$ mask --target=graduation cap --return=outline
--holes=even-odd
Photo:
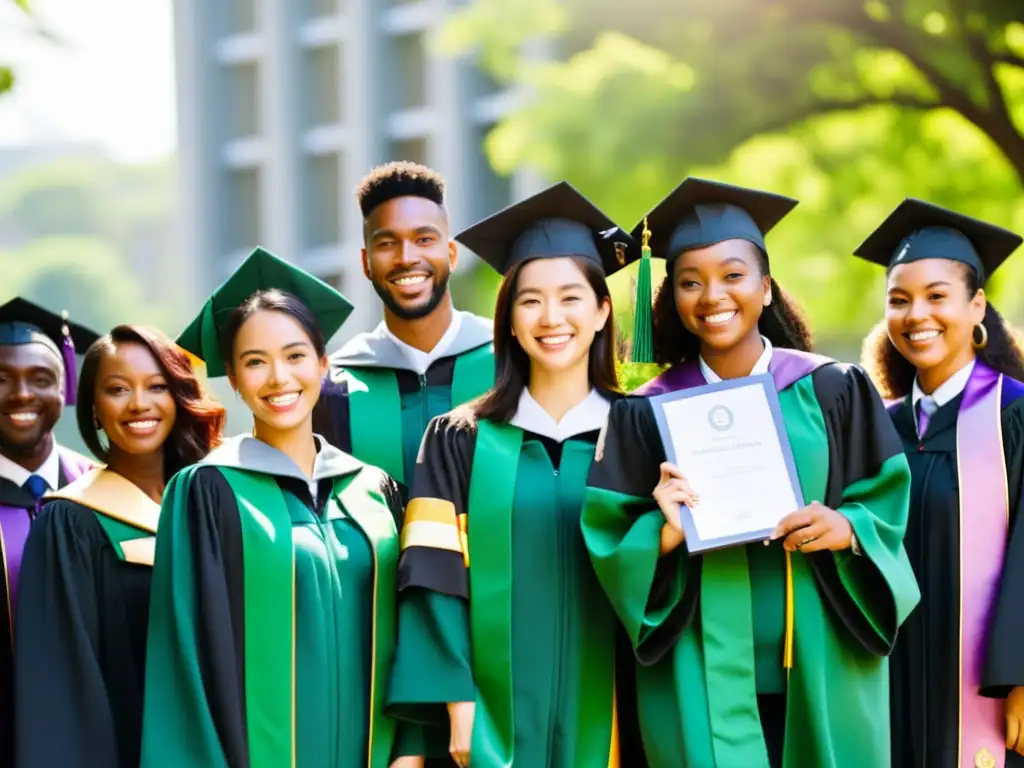
[[[256,248],[213,294],[205,303],[200,313],[177,338],[177,344],[206,365],[207,375],[212,378],[225,375],[224,354],[220,347],[220,332],[233,311],[255,293],[262,290],[277,289],[294,295],[314,314],[326,339],[330,339],[347,319],[353,308],[350,302],[334,288],[300,268],[283,260],[262,248]]]
[[[562,181],[475,224],[457,235],[455,239],[473,251],[500,274],[504,275],[515,265],[536,259],[578,256],[592,261],[608,276],[614,274],[638,257],[631,247],[633,239],[568,182]]]
[[[638,281],[637,311],[634,327],[634,355],[639,346],[645,352],[652,344],[650,310],[644,318],[639,308],[650,305],[649,259],[653,256],[670,263],[684,251],[707,247],[727,240],[740,239],[755,244],[767,258],[764,236],[799,203],[795,199],[777,194],[694,177],[688,177],[646,215],[632,230],[633,239],[641,242],[641,277]],[[646,286],[640,285],[647,274]]]
[[[480,221],[457,235],[455,239],[470,249],[503,276],[515,265],[535,259],[577,256],[591,260],[610,276],[626,265],[627,250],[633,239],[570,184],[562,181],[533,196],[512,205]]]
[[[66,310],[59,315],[23,298],[17,297],[0,306],[0,346],[17,346],[35,343],[41,344],[52,352],[65,369],[64,386],[64,400],[67,405],[74,405],[76,400],[77,382],[76,351],[83,351],[98,339],[99,335],[86,327],[70,322]]]
[[[1023,238],[1012,231],[915,198],[906,198],[886,219],[855,251],[855,255],[890,269],[900,264],[931,258],[942,258],[967,264],[977,273],[982,284],[1021,244]]]
[[[633,231],[634,237],[638,237],[646,225],[650,232],[650,247],[652,256],[670,261],[684,251],[707,247],[727,240],[738,239],[745,240],[755,245],[767,256],[764,236],[798,204],[798,200],[777,194],[689,176],[649,212],[643,221],[637,224]]]

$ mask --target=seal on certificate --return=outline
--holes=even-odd
[[[711,427],[717,431],[727,431],[734,425],[734,417],[732,411],[724,405],[716,405],[709,410],[708,415],[708,421]]]

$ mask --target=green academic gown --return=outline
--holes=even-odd
[[[133,484],[113,471],[94,469],[64,488],[49,494],[41,513],[31,527],[22,563],[16,625],[15,682],[16,765],[25,768],[36,766],[138,768],[140,752],[146,641],[151,572],[160,507]],[[54,723],[59,723],[59,738],[54,738]]]
[[[380,467],[399,483],[404,494],[411,483],[422,436],[430,420],[486,392],[493,386],[494,368],[491,321],[460,311],[460,326],[449,347],[422,373],[417,372],[403,350],[389,336],[382,322],[373,332],[357,335],[330,358],[330,371],[314,414],[314,429],[331,443],[368,464]]]
[[[615,619],[589,564],[579,530],[579,517],[596,438],[609,406],[607,398],[595,391],[556,425],[531,398],[507,425],[476,419],[468,406],[434,420],[428,428],[402,535],[398,648],[390,684],[389,711],[412,722],[447,723],[446,702],[476,701],[471,748],[471,766],[483,768],[515,765],[524,768],[603,768],[620,763],[615,711]],[[624,758],[621,765],[637,765]]]
[[[383,714],[384,696],[395,640],[395,581],[399,546],[396,525],[401,513],[398,489],[389,477],[318,439],[319,452],[314,470],[315,500],[306,477],[286,455],[250,436],[229,440],[198,465],[175,475],[165,492],[152,586],[141,766],[145,768],[179,768],[189,766],[244,768],[384,768],[403,751],[394,721]]]
[[[890,763],[887,659],[901,624],[920,596],[902,545],[911,481],[901,442],[877,393],[861,370],[803,353],[776,349],[770,362],[805,501],[817,500],[848,517],[863,554],[847,551],[792,555],[793,669],[783,668],[787,620],[786,559],[780,543],[748,545],[690,557],[685,546],[659,559],[660,532],[665,519],[651,496],[665,454],[649,399],[634,396],[614,404],[588,482],[582,532],[598,577],[628,633],[637,655],[638,708],[646,756],[654,768],[881,767]],[[696,360],[670,369],[642,392],[652,396],[706,383]]]

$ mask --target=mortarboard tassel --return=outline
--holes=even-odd
[[[632,362],[637,363],[653,363],[652,305],[651,252],[649,245],[651,234],[645,216],[642,236],[642,248],[637,283],[634,320],[634,334],[632,350]]]
[[[64,395],[64,401],[67,406],[76,404],[77,382],[77,373],[76,352],[68,323],[69,313],[65,309],[62,314],[63,319],[62,332],[62,354],[65,370]]]
[[[785,581],[786,602],[785,613],[785,625],[783,666],[787,673],[787,680],[789,671],[793,666],[794,616],[795,612],[793,576],[791,553],[787,551],[785,555],[786,564]]]

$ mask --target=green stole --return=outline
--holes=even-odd
[[[365,463],[381,468],[399,483],[409,485],[412,478],[406,478],[403,456],[402,412],[401,399],[395,370],[388,368],[360,368],[345,368],[346,375],[362,386],[349,388],[349,417],[352,454]],[[494,358],[489,343],[460,354],[456,358],[451,389],[451,409],[467,402],[482,394],[494,384]]]
[[[240,514],[243,550],[245,709],[251,768],[278,768],[295,765],[295,629],[294,600],[295,578],[292,521],[282,492],[273,477],[218,465],[237,499]],[[396,573],[399,550],[395,524],[378,490],[361,481],[362,472],[334,478],[333,496],[371,544],[375,559],[372,676],[368,768],[387,768],[395,731],[394,721],[384,716],[385,689],[383,685],[394,650],[396,625],[393,596],[397,589]],[[177,507],[172,514],[185,520],[188,492],[174,494]],[[376,498],[385,512],[376,514],[367,510],[367,500]],[[175,479],[188,484],[196,467],[189,467]]]
[[[512,766],[515,729],[512,674],[512,519],[517,478],[524,431],[511,425],[479,420],[468,495],[470,572],[470,633],[473,673],[478,692],[471,748],[475,765]],[[583,756],[581,765],[609,765],[609,746],[612,740],[611,705],[614,699],[613,685],[600,674],[587,674],[586,670],[599,668],[609,658],[614,658],[614,636],[606,626],[597,626],[589,617],[584,636],[589,637],[580,660],[583,710],[578,715],[577,754]],[[579,468],[580,482],[585,484],[586,468],[562,467],[564,476]]]

